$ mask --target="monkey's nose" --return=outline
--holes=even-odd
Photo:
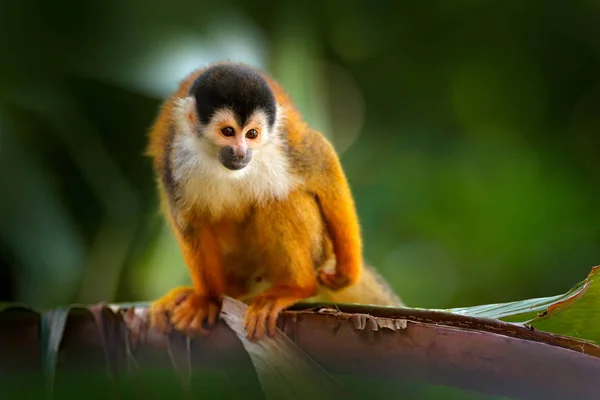
[[[243,148],[239,147],[234,149],[234,158],[239,161],[243,160],[246,156],[246,150]]]

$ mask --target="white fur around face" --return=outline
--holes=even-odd
[[[280,131],[282,110],[278,109],[276,122],[271,132],[263,132],[266,134],[261,145],[253,150],[253,157],[249,165],[240,170],[232,171],[222,165],[218,157],[219,148],[213,145],[209,138],[197,136],[183,123],[175,137],[171,157],[173,176],[181,193],[180,198],[185,202],[179,205],[185,209],[196,209],[209,212],[213,217],[217,218],[230,211],[235,211],[236,207],[252,203],[259,204],[266,201],[285,198],[288,194],[301,180],[291,174],[284,148],[284,138]]]

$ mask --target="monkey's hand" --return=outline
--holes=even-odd
[[[353,283],[349,275],[340,273],[338,270],[332,273],[321,269],[318,273],[317,277],[320,284],[324,285],[333,290],[339,290],[349,286]]]
[[[220,309],[220,304],[196,293],[192,287],[180,287],[174,289],[153,303],[150,308],[150,326],[160,332],[169,333],[172,326],[178,330],[192,336],[198,334],[203,335],[207,335],[209,331],[201,325],[206,319],[208,326],[214,325],[218,316]]]
[[[152,328],[162,333],[170,333],[172,327],[170,323],[170,317],[173,310],[178,306],[193,292],[193,288],[189,287],[180,287],[172,290],[168,293],[152,303],[149,308],[149,321]]]

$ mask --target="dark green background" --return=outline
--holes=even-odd
[[[179,252],[158,211],[156,194],[149,160],[143,156],[147,132],[161,99],[193,68],[221,58],[251,62],[267,70],[286,87],[310,123],[327,134],[338,149],[354,193],[364,231],[366,257],[384,274],[410,306],[442,308],[515,300],[564,292],[600,263],[599,153],[600,143],[600,2],[478,1],[336,1],[303,3],[292,1],[70,1],[24,0],[0,2],[0,271],[0,301],[15,300],[46,306],[77,302],[150,300],[188,277]]]

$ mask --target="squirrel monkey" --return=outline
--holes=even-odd
[[[163,208],[175,234],[191,276],[192,286],[173,289],[150,306],[150,324],[160,331],[168,331],[170,326],[189,334],[205,334],[218,317],[222,295],[250,302],[244,322],[249,340],[256,340],[275,333],[277,317],[282,310],[302,300],[313,300],[398,306],[402,304],[389,287],[373,269],[363,265],[360,227],[350,189],[338,158],[332,146],[323,135],[307,126],[284,90],[267,75],[245,64],[222,62],[192,72],[180,83],[178,88],[163,104],[149,134],[148,154],[152,157]]]

